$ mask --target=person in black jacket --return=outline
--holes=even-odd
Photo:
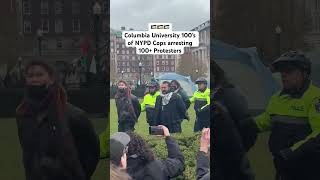
[[[197,170],[196,174],[197,176],[197,180],[210,180],[210,163],[209,159],[210,153],[209,146],[210,148],[210,128],[204,128],[202,131],[202,133],[200,141],[200,149],[197,155]]]
[[[128,132],[131,140],[128,146],[127,172],[131,176],[133,180],[168,180],[177,176],[182,175],[185,166],[184,163],[184,158],[180,150],[179,146],[171,136],[167,127],[159,125],[163,130],[163,132],[167,146],[168,154],[168,158],[164,160],[157,160],[150,146],[146,143],[142,137],[132,132]]]
[[[185,104],[186,109],[188,109],[189,108],[191,103],[187,94],[185,90],[181,87],[180,83],[176,80],[172,80],[170,83],[170,89],[171,91],[180,95],[182,99]]]
[[[218,179],[240,179],[254,179],[253,172],[252,174],[247,155],[248,150],[254,145],[257,134],[256,128],[253,120],[248,111],[248,108],[246,100],[226,78],[223,70],[213,61],[212,64],[213,69],[212,70],[214,78],[211,86],[213,89],[211,96],[211,100],[213,104],[211,107],[211,122],[213,122],[214,141],[213,142],[214,147],[213,150],[214,152],[213,157],[216,164],[214,167],[215,171],[214,176]]]
[[[16,116],[19,140],[22,150],[23,163],[25,170],[25,180],[32,180],[43,179],[50,180],[89,180],[95,170],[99,160],[99,140],[90,121],[88,119],[84,111],[68,103],[64,89],[56,83],[55,78],[54,71],[52,67],[42,61],[32,61],[26,68],[26,89],[24,97],[21,103],[18,107]]]
[[[117,109],[118,119],[118,131],[121,132],[130,131],[128,130],[135,131],[134,127],[136,122],[137,122],[141,112],[141,107],[139,102],[136,96],[132,95],[130,89],[125,81],[122,80],[118,82],[118,88],[117,92],[115,96],[115,100]]]
[[[177,94],[169,91],[169,88],[170,84],[168,81],[164,81],[161,85],[161,94],[157,97],[155,107],[155,111],[156,125],[165,125],[171,131],[169,132],[176,133],[181,132],[181,123],[184,117],[186,117],[186,110],[185,105],[181,97]]]

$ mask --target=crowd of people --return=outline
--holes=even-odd
[[[190,99],[178,81],[174,80],[170,82],[166,81],[162,82],[159,89],[159,85],[156,81],[150,82],[147,86],[147,91],[141,104],[139,102],[136,96],[131,93],[131,88],[124,80],[120,80],[117,85],[117,92],[115,96],[115,100],[117,109],[118,121],[118,132],[135,131],[134,127],[137,122],[142,111],[146,111],[146,118],[149,126],[163,125],[169,128],[170,132],[175,133],[181,133],[182,131],[181,124],[184,119],[188,120],[190,119],[187,111],[191,104],[194,103],[194,110],[196,114],[196,119],[194,127],[194,132],[200,131],[206,127],[210,127],[210,91],[207,87],[207,80],[203,78],[198,78],[195,83],[198,85],[198,89]]]

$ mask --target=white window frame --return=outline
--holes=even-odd
[[[74,33],[80,33],[81,31],[81,26],[80,19],[76,18],[77,19],[73,19],[72,22],[72,29]],[[76,21],[77,23],[78,24],[75,23]]]
[[[58,49],[63,48],[63,44],[61,39],[56,39],[56,48]],[[61,44],[61,47],[57,46],[60,44]]]
[[[49,1],[47,0],[41,0],[40,3],[40,14],[43,15],[48,15],[49,13]]]
[[[31,33],[32,31],[32,23],[30,21],[26,21],[25,19],[24,24],[23,29],[24,27],[23,31],[24,29],[24,33]],[[27,26],[29,30],[25,30],[27,29]]]
[[[56,19],[55,22],[55,33],[63,33],[63,20],[61,19]]]
[[[41,29],[43,33],[48,33],[50,30],[50,24],[49,19],[41,19],[40,24]],[[45,25],[44,27],[45,22],[47,22],[47,29],[45,29]]]
[[[23,14],[26,15],[31,15],[31,0],[23,0]]]
[[[63,0],[55,0],[55,5],[54,3],[55,9],[55,14],[58,15],[63,14],[64,4]]]

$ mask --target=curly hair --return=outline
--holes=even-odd
[[[137,155],[139,158],[141,160],[146,164],[150,162],[155,160],[155,156],[151,148],[145,141],[142,137],[137,134],[133,132],[129,131],[130,132],[126,132],[130,137],[130,142],[128,145],[128,156]]]

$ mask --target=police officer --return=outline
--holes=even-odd
[[[194,93],[193,97],[190,98],[190,103],[194,103],[194,109],[196,113],[196,120],[194,128],[194,132],[200,131],[204,128],[206,127],[210,127],[210,90],[211,89],[207,88],[207,80],[204,78],[198,78],[195,82],[198,86],[198,90]]]
[[[155,120],[155,105],[157,96],[161,95],[160,94],[160,92],[158,90],[158,84],[155,82],[151,82],[147,84],[148,92],[144,97],[143,101],[141,105],[141,112],[146,111],[146,118],[149,125],[150,126],[154,126],[156,125]]]
[[[269,142],[269,147],[273,157],[277,175],[277,179],[286,180],[288,179],[293,180],[303,179],[307,180],[312,179],[320,179],[320,173],[318,172],[319,156],[319,143],[320,121],[320,89],[312,84],[310,77],[311,69],[311,61],[301,53],[294,51],[290,51],[280,56],[276,61],[272,63],[272,69],[276,72],[280,72],[282,79],[283,89],[279,92],[272,96],[264,113],[256,118],[256,124],[260,132],[265,131],[271,131]]]

